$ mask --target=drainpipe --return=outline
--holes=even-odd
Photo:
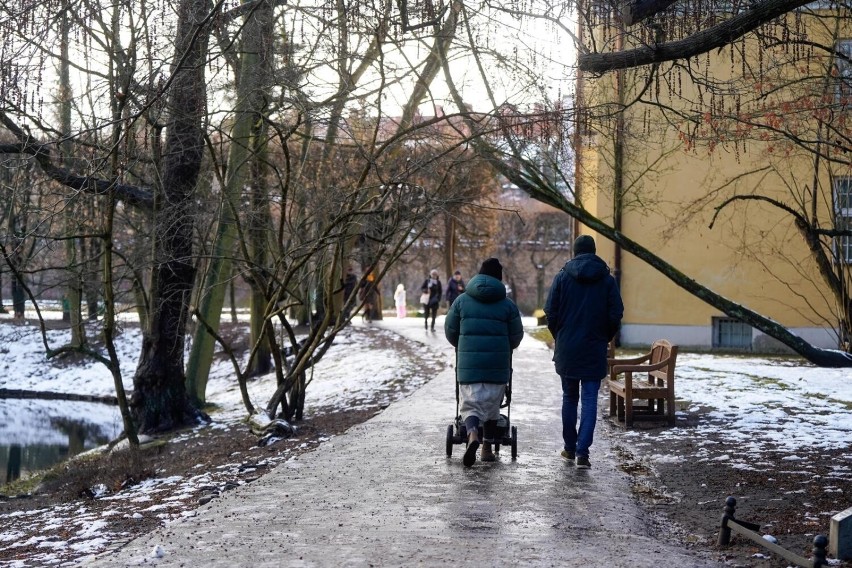
[[[585,105],[585,87],[584,72],[577,68],[576,75],[575,102],[575,121],[572,139],[574,154],[574,200],[579,205],[581,201],[582,189],[582,177],[583,137],[587,130],[586,123],[587,119]],[[583,18],[578,18],[577,32],[578,44],[583,45],[585,33]],[[571,243],[579,236],[578,222],[572,217],[568,217],[571,224]],[[586,0],[577,0],[578,14],[583,14],[586,8]],[[569,253],[572,248],[569,242]]]
[[[624,156],[625,132],[624,107],[625,103],[624,70],[618,69],[616,73],[616,94],[617,110],[614,136],[613,175],[613,229],[620,234],[622,230],[623,195],[624,191]],[[620,291],[622,278],[622,249],[618,243],[614,243],[613,274]],[[624,25],[620,13],[615,13],[616,37],[615,51],[623,50]],[[616,347],[620,346],[620,331],[613,340]]]

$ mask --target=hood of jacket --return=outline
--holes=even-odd
[[[490,276],[481,274],[478,274],[469,280],[465,289],[465,293],[479,301],[485,303],[492,303],[500,301],[506,298],[506,288],[502,281]]]
[[[599,257],[593,253],[585,253],[577,256],[565,264],[565,272],[579,282],[593,282],[598,281],[610,274],[609,268],[605,262]]]

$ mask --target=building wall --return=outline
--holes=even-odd
[[[788,204],[807,197],[807,187],[813,187],[813,158],[806,152],[773,153],[772,143],[750,139],[742,144],[685,142],[677,126],[663,121],[654,108],[639,104],[628,110],[625,160],[627,199],[623,214],[623,232],[695,280],[722,295],[776,321],[819,347],[837,347],[837,338],[832,325],[833,303],[801,236],[788,215],[762,202],[739,202],[736,208],[727,208],[710,228],[715,206],[734,193],[744,195],[755,191]],[[644,345],[664,336],[682,345],[706,348],[712,347],[712,318],[725,315],[683,290],[641,260],[624,253],[619,274],[626,311],[621,339],[625,345]],[[613,124],[603,121],[579,152],[578,176],[583,180],[585,206],[602,220],[613,223]],[[589,83],[585,99],[593,106],[616,99],[611,73],[598,81]],[[731,54],[724,50],[710,56],[711,75],[731,78]],[[657,94],[661,101],[676,107],[686,100],[699,98],[686,81],[676,95]],[[825,167],[821,179],[823,195],[818,205],[824,215],[831,209],[830,175]],[[751,340],[754,350],[778,350],[777,342],[754,330]],[[614,245],[597,238],[599,253],[612,267],[615,260]],[[628,99],[643,85],[641,77],[627,71]]]

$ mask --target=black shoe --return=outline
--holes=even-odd
[[[469,442],[463,458],[463,464],[467,467],[471,467],[475,463],[476,459],[477,451],[480,445],[480,441],[476,440],[475,441]]]
[[[434,332],[435,332],[435,327],[431,327],[431,331]]]
[[[591,464],[588,456],[576,456],[576,465],[578,469],[587,469],[591,468]]]
[[[568,461],[574,462],[576,456],[574,452],[570,452],[566,450],[562,450],[560,456],[561,454],[561,457]]]

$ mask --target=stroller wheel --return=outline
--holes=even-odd
[[[447,428],[446,445],[446,451],[447,457],[452,457],[452,452],[454,440],[453,441],[454,435],[454,427],[451,423]]]
[[[514,461],[517,457],[517,427],[512,425],[511,430],[511,457]]]

